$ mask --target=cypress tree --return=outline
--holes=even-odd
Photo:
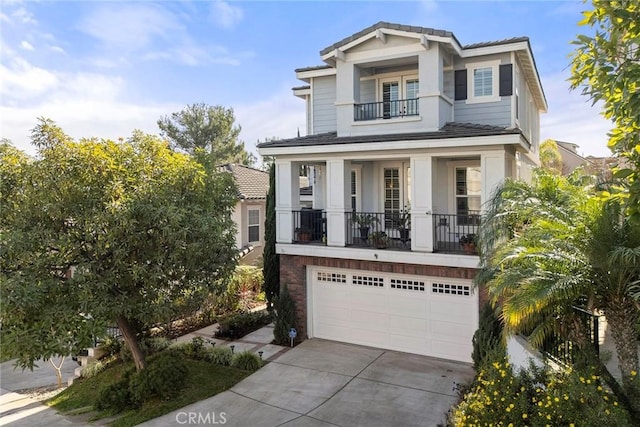
[[[263,266],[264,288],[269,310],[279,293],[280,285],[280,274],[279,257],[276,253],[276,221],[275,202],[276,198],[275,173],[275,164],[273,163],[269,166],[270,185],[266,201],[265,236],[265,246],[263,254]]]

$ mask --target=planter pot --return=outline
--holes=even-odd
[[[474,243],[464,243],[463,246],[465,253],[472,254],[476,253],[476,247]]]
[[[403,243],[406,243],[409,239],[410,233],[410,229],[405,228],[401,228],[397,231],[399,231],[400,239]]]
[[[370,227],[359,227],[360,235],[361,239],[366,241],[367,240],[369,235]]]
[[[307,243],[311,241],[311,232],[309,231],[298,231],[297,234],[297,238],[298,242],[305,243]]]

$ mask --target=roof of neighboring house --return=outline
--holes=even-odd
[[[292,90],[302,90],[309,89],[312,87],[309,85],[305,85],[301,86],[293,87]]]
[[[530,41],[529,37],[523,36],[521,37],[515,37],[487,42],[482,42],[470,44],[462,46],[463,49],[470,49],[477,48],[494,46],[513,43],[524,42],[528,42]]]
[[[254,200],[265,199],[269,188],[269,174],[264,171],[243,165],[235,164],[228,164],[220,165],[220,169],[232,173],[235,179],[239,192],[239,198],[247,200]]]
[[[416,140],[470,137],[499,135],[508,134],[522,134],[519,129],[501,127],[497,126],[449,122],[438,131],[379,135],[348,136],[338,137],[336,132],[331,132],[320,134],[288,139],[270,141],[258,144],[258,148],[269,147],[279,147],[313,145],[324,145],[360,143],[386,142]]]
[[[312,66],[299,68],[294,70],[296,73],[299,72],[312,71],[326,69],[335,68],[329,65],[319,65],[317,66]]]

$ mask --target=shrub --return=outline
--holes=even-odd
[[[248,311],[251,307],[250,303],[255,296],[261,292],[263,277],[262,270],[254,266],[242,265],[238,265],[225,290],[216,296],[215,308],[217,312],[226,313],[244,311]]]
[[[245,351],[233,355],[231,362],[231,366],[235,368],[247,371],[256,371],[261,367],[263,363],[261,359],[255,354],[249,351]]]
[[[223,317],[218,319],[219,328],[215,335],[220,338],[226,338],[237,339],[265,325],[269,324],[272,320],[271,315],[267,312],[262,311],[258,312],[242,313]]]
[[[469,392],[464,397],[463,401],[452,410],[450,422],[456,426],[489,425],[571,426],[569,425],[631,426],[629,415],[615,399],[613,395],[604,388],[598,376],[593,372],[581,374],[575,371],[556,372],[531,366],[529,371],[523,370],[516,376],[509,363],[503,360],[484,364]]]
[[[189,342],[175,343],[170,345],[170,350],[181,353],[184,356],[194,359],[204,359],[206,352],[206,343],[204,339],[200,337],[195,337]]]
[[[473,348],[472,357],[476,371],[480,370],[487,360],[499,360],[506,356],[506,349],[502,339],[502,323],[496,316],[493,308],[490,303],[486,303],[480,312],[479,327],[475,332],[472,339]]]
[[[104,339],[100,345],[100,347],[106,352],[105,356],[113,356],[119,354],[123,346],[122,340],[116,337],[109,336]]]
[[[184,360],[183,355],[176,351],[167,350],[149,358],[147,367],[141,371],[132,376],[129,385],[132,403],[139,404],[143,403],[154,397],[165,399],[175,396],[186,384],[188,372],[188,368]]]
[[[135,372],[133,368],[124,371],[122,377],[114,383],[104,387],[98,392],[98,396],[94,404],[95,409],[99,411],[108,410],[113,410],[116,412],[120,412],[132,406],[133,404],[130,391],[130,380]]]
[[[162,351],[166,349],[171,345],[171,341],[167,338],[163,337],[151,337],[143,339],[144,344],[147,349],[149,354],[154,354]]]
[[[206,361],[219,365],[226,366],[230,366],[233,355],[233,351],[229,347],[223,346],[218,347],[213,347],[206,350],[204,357]]]
[[[107,365],[98,360],[92,360],[89,364],[82,369],[81,376],[84,378],[91,378],[95,376],[104,370]]]
[[[295,304],[289,293],[287,286],[285,285],[282,289],[280,295],[275,299],[274,308],[275,315],[274,336],[274,343],[278,345],[290,345],[289,330],[296,327],[295,316]]]

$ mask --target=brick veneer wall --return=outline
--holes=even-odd
[[[307,339],[307,283],[306,266],[317,266],[355,270],[361,270],[412,275],[456,278],[472,280],[478,270],[471,268],[462,268],[439,266],[408,264],[380,262],[375,261],[355,260],[289,255],[280,254],[280,287],[287,286],[296,306],[296,312],[298,336],[302,339]],[[487,299],[486,293],[482,288],[479,294],[480,308]]]

